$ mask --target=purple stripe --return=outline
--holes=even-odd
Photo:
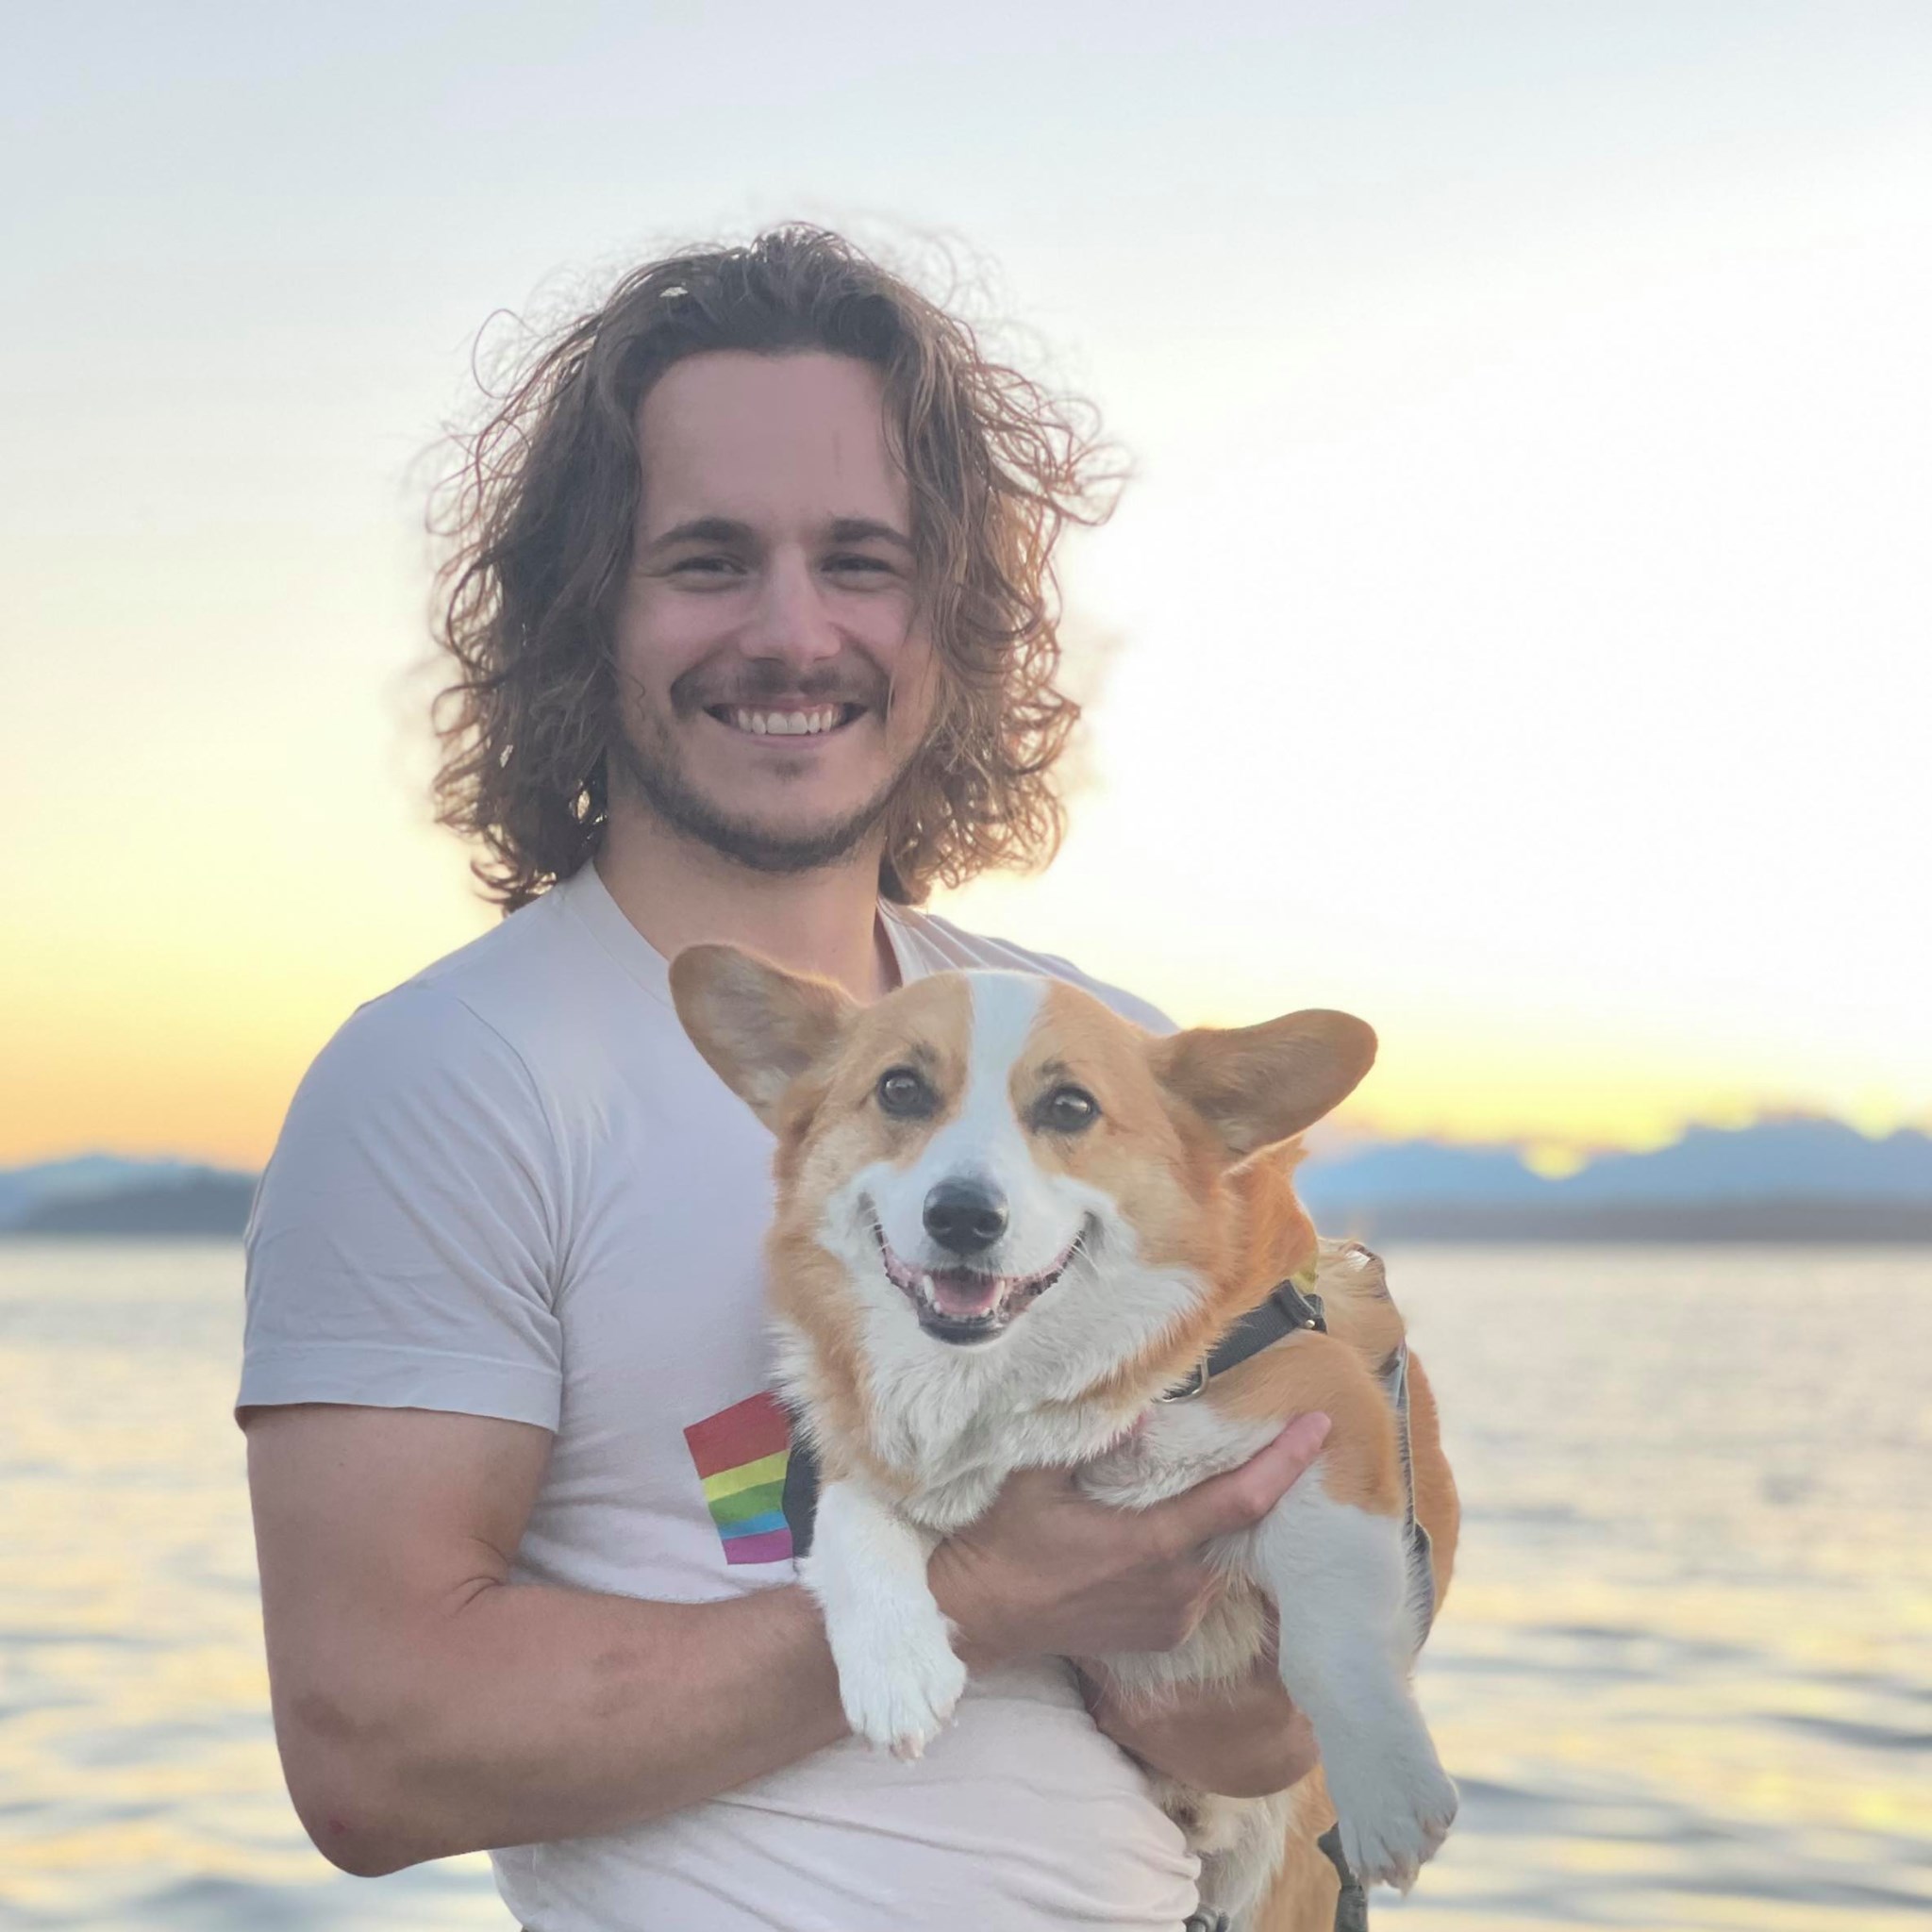
[[[793,1554],[790,1528],[780,1528],[755,1535],[729,1539],[723,1543],[727,1563],[732,1565],[764,1563],[790,1559]]]

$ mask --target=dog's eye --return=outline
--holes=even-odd
[[[1039,1109],[1038,1118],[1041,1125],[1055,1131],[1070,1133],[1082,1131],[1100,1116],[1098,1104],[1091,1094],[1076,1086],[1067,1085],[1055,1090],[1045,1097]]]
[[[925,1080],[913,1069],[896,1066],[881,1075],[874,1089],[880,1105],[888,1114],[902,1118],[923,1117],[932,1112],[936,1104],[936,1097]]]

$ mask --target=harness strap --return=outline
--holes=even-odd
[[[1411,1430],[1408,1357],[1406,1341],[1399,1343],[1383,1368],[1379,1378],[1395,1418],[1405,1502],[1405,1545],[1414,1646],[1419,1649],[1432,1628],[1437,1607],[1430,1535],[1416,1514]]]
[[[1158,1397],[1162,1403],[1188,1400],[1199,1395],[1211,1378],[1240,1364],[1290,1334],[1301,1330],[1326,1332],[1323,1299],[1312,1291],[1304,1293],[1291,1277],[1277,1284],[1263,1303],[1243,1317],[1216,1342],[1186,1380]]]
[[[791,1532],[793,1560],[808,1554],[813,1541],[817,1497],[820,1486],[818,1461],[798,1411],[787,1408],[790,1424],[790,1445],[781,1495],[781,1509]]]

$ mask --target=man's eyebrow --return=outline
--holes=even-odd
[[[756,541],[756,532],[746,523],[723,517],[708,516],[685,522],[650,540],[644,547],[653,552],[684,541],[746,544]],[[850,543],[876,540],[891,542],[911,554],[914,548],[910,538],[890,525],[867,518],[836,518],[827,528],[830,541]]]
[[[886,540],[911,554],[914,548],[911,539],[891,525],[875,520],[859,518],[843,518],[833,521],[829,534],[835,542],[857,542],[872,540]]]
[[[681,541],[741,543],[751,540],[754,534],[749,525],[735,520],[712,516],[695,519],[677,525],[650,541],[645,547],[653,551]]]

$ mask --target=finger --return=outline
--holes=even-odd
[[[1146,1512],[1161,1519],[1158,1526],[1169,1548],[1177,1553],[1217,1537],[1252,1526],[1261,1519],[1317,1457],[1332,1425],[1326,1414],[1312,1412],[1294,1418],[1273,1441],[1240,1467],[1200,1484]]]

